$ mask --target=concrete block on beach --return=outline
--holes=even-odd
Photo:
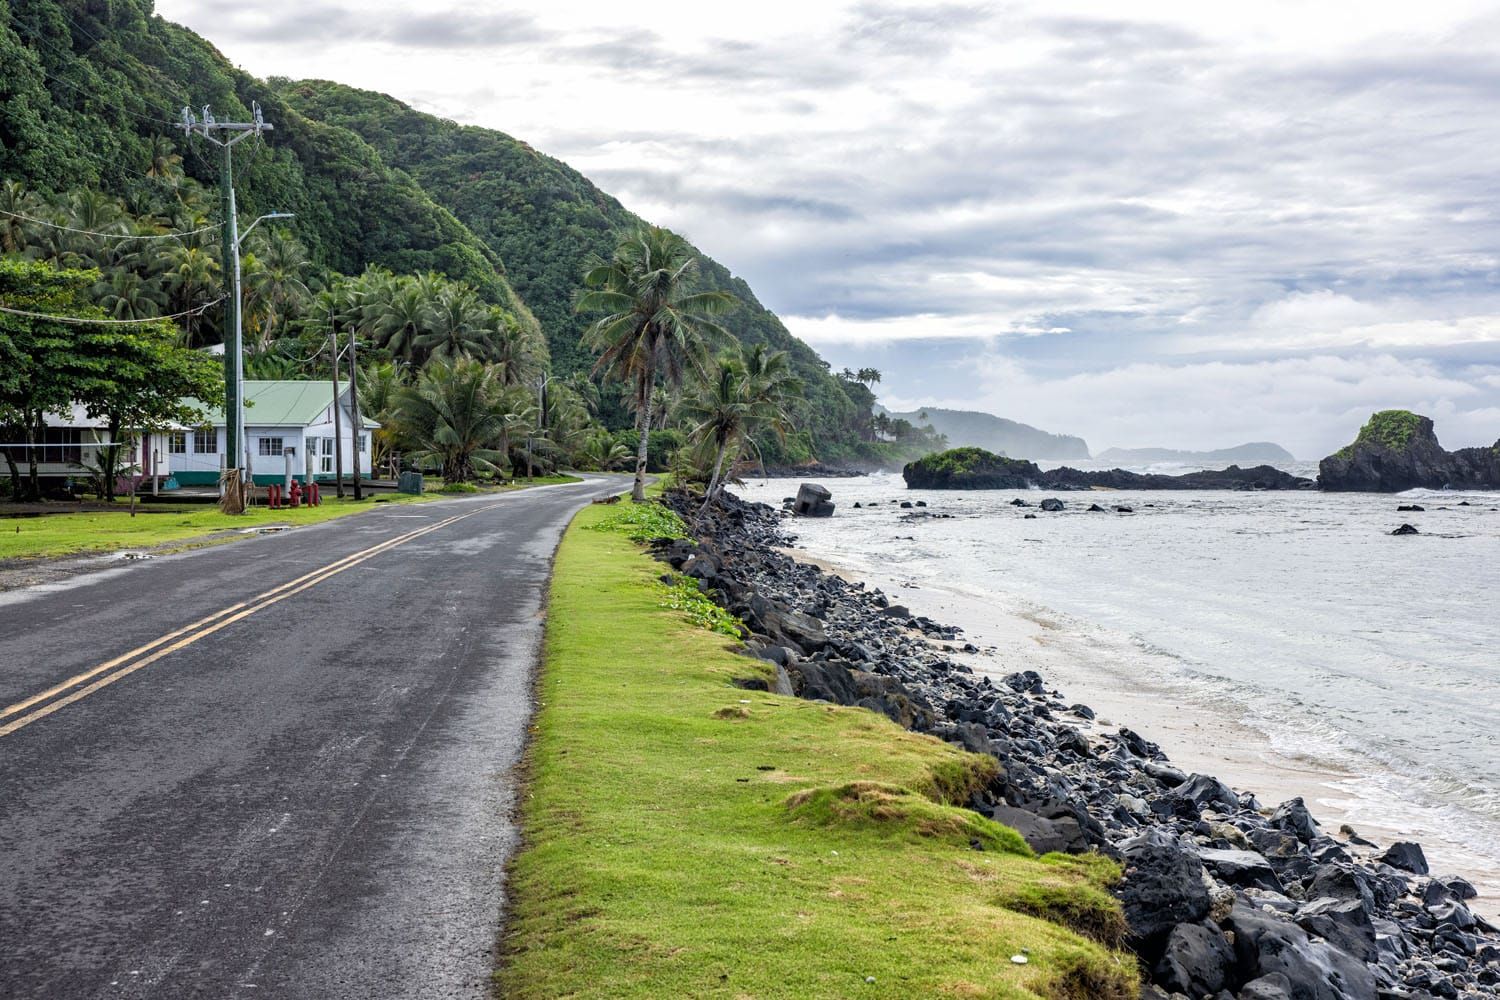
[[[818,484],[804,483],[799,488],[791,509],[796,515],[816,517],[830,517],[834,511],[834,505],[831,501],[831,494],[828,489]]]

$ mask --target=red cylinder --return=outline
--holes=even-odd
[[[300,483],[293,479],[290,491],[290,507],[297,508],[300,504],[302,492]]]
[[[267,505],[269,509],[279,509],[279,487],[275,484],[270,484],[267,489]]]

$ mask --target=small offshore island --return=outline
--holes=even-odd
[[[950,490],[1029,489],[1069,490],[1106,489],[1167,490],[1302,490],[1396,492],[1414,488],[1443,489],[1500,489],[1500,440],[1492,447],[1464,448],[1449,453],[1438,443],[1432,419],[1404,410],[1387,410],[1374,413],[1351,444],[1321,461],[1317,481],[1296,476],[1266,464],[1242,470],[1239,466],[1174,475],[1134,473],[1121,469],[1086,471],[1065,467],[1044,471],[1032,461],[1004,457],[977,447],[956,448],[932,454],[907,464],[901,472],[909,488]]]

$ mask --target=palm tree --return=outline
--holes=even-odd
[[[372,469],[390,464],[394,467],[392,459],[401,446],[401,425],[395,414],[400,392],[405,386],[405,366],[387,361],[365,366],[359,375],[360,409],[381,425],[371,435],[372,442],[371,455]]]
[[[133,271],[112,268],[95,286],[100,306],[111,316],[118,319],[137,320],[147,319],[160,315],[163,296],[156,283]]]
[[[452,360],[461,356],[482,357],[487,353],[488,343],[485,327],[489,314],[475,291],[463,283],[454,282],[443,285],[428,311],[427,330],[415,340],[416,346],[427,352],[430,357]]]
[[[145,175],[160,179],[174,179],[182,175],[182,157],[176,153],[173,142],[165,136],[155,135],[150,138],[149,149],[149,165]]]
[[[409,278],[401,278],[389,289],[380,313],[374,320],[373,329],[377,344],[389,352],[393,359],[408,363],[416,360],[418,339],[425,335],[431,306],[430,297],[420,281]]]
[[[39,198],[27,188],[24,182],[11,180],[0,181],[0,210],[7,214],[0,215],[0,253],[20,253],[26,250],[32,241],[34,225],[17,216],[35,217],[41,206]]]
[[[399,390],[395,410],[397,421],[414,442],[416,460],[439,465],[445,481],[462,482],[472,479],[476,472],[503,472],[507,463],[506,450],[510,435],[530,426],[533,413],[518,395],[501,385],[497,371],[479,361],[464,357],[435,357],[422,372],[415,385]]]
[[[614,440],[611,434],[603,428],[596,428],[574,452],[573,461],[576,467],[606,471],[613,471],[628,462],[630,458],[630,451],[625,445]]]
[[[293,236],[274,230],[258,240],[255,253],[246,257],[243,263],[247,293],[246,313],[251,327],[256,333],[255,345],[258,350],[265,350],[276,336],[280,325],[292,318],[311,296],[305,278],[310,266],[305,248]]]
[[[170,252],[166,283],[171,296],[172,312],[182,312],[205,304],[216,289],[219,264],[212,254],[198,247],[177,246]],[[187,346],[196,346],[197,334],[202,322],[201,314],[192,314],[183,319],[184,339]]]
[[[491,307],[489,311],[486,336],[488,343],[487,356],[499,371],[503,382],[509,386],[532,382],[542,371],[531,351],[522,330],[512,314],[498,307]]]
[[[690,434],[704,446],[713,448],[715,456],[701,514],[720,495],[726,478],[725,459],[735,460],[746,444],[754,445],[754,435],[767,428],[782,437],[791,424],[785,402],[800,392],[801,382],[793,373],[786,352],[771,351],[761,343],[747,355],[738,350],[721,356],[714,376],[683,404],[684,417],[697,421]]]
[[[738,301],[722,291],[690,291],[698,263],[684,239],[661,227],[645,227],[620,242],[609,262],[594,257],[584,275],[585,290],[577,297],[577,311],[604,313],[585,333],[587,346],[601,354],[593,371],[607,370],[632,386],[639,438],[632,498],[643,502],[652,406],[651,392],[659,380],[671,388],[681,384],[686,369],[704,370],[705,339],[728,339],[728,334],[712,317],[723,314]]]

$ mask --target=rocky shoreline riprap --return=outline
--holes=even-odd
[[[1500,933],[1466,906],[1475,890],[1462,878],[1431,876],[1419,846],[1403,842],[1381,849],[1346,830],[1338,838],[1321,829],[1299,798],[1271,808],[1209,776],[1177,770],[1158,747],[1132,731],[1097,728],[1087,706],[1069,703],[1030,670],[993,681],[952,658],[964,642],[959,631],[893,605],[883,594],[797,562],[778,549],[791,544],[774,509],[727,496],[698,525],[694,540],[658,541],[654,553],[703,587],[750,628],[746,652],[776,665],[776,687],[781,693],[872,709],[903,725],[999,760],[999,776],[967,805],[1018,830],[1036,851],[1100,851],[1121,861],[1126,875],[1117,890],[1147,982],[1142,996],[1222,1000],[1375,1000],[1500,997]],[[670,492],[663,500],[692,524],[700,501]]]

